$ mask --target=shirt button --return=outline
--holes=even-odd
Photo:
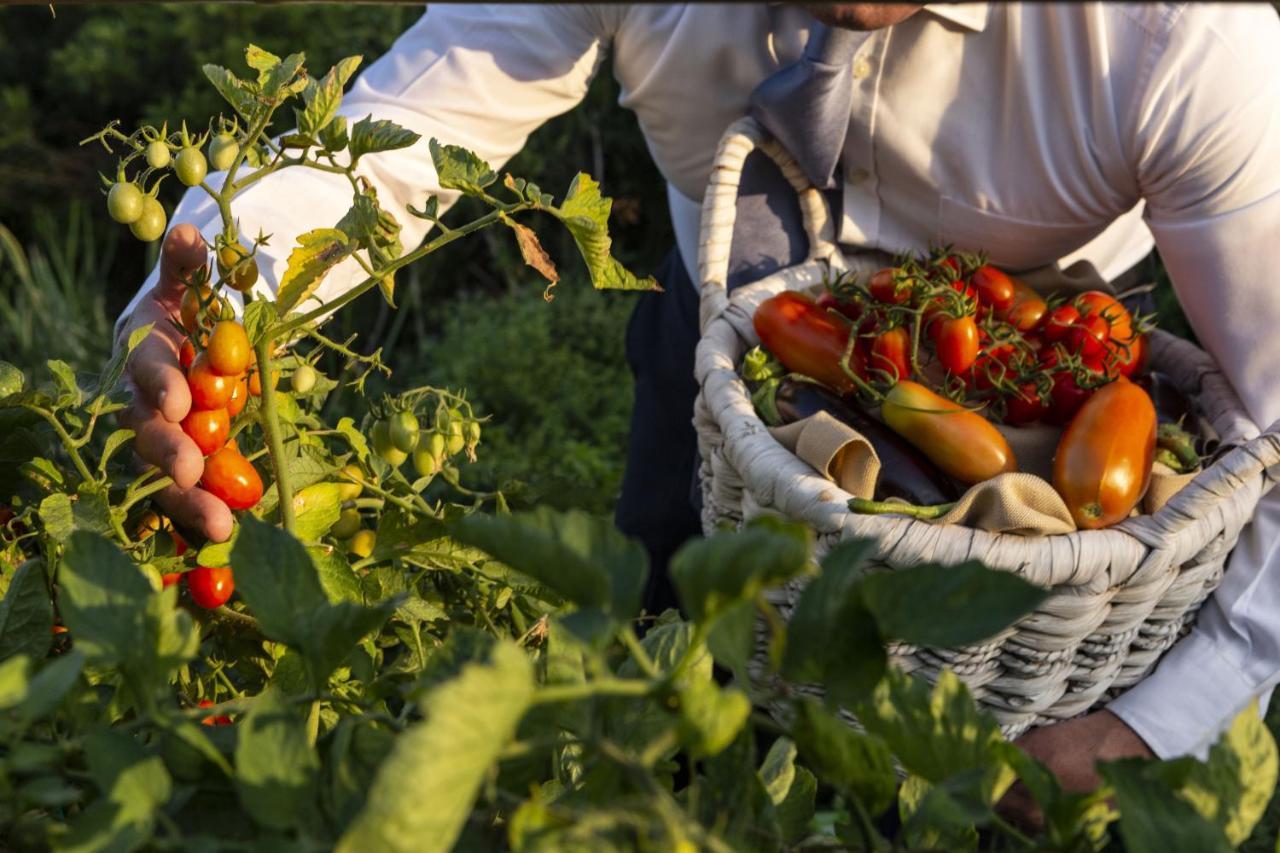
[[[854,168],[849,174],[846,181],[851,184],[860,184],[869,178],[870,174],[867,169],[859,168]]]
[[[870,75],[872,70],[871,64],[866,59],[857,59],[853,67],[853,75],[855,79],[860,80],[864,79]]]

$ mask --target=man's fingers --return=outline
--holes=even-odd
[[[190,223],[181,223],[174,226],[167,235],[162,248],[159,279],[156,289],[158,299],[165,301],[180,297],[185,277],[192,271],[205,265],[207,261],[208,246],[198,229]]]
[[[134,350],[129,359],[129,372],[142,403],[158,410],[167,421],[176,424],[186,417],[191,407],[190,391],[185,374],[180,367],[176,350],[170,335],[153,332]]]
[[[121,413],[121,421],[135,432],[134,450],[146,462],[155,466],[174,479],[176,486],[181,489],[188,489],[195,485],[203,473],[204,463],[199,448],[182,430],[180,426],[168,421],[144,402],[136,401],[131,408]]]
[[[221,501],[205,490],[196,487],[183,489],[172,485],[156,494],[155,500],[177,524],[216,542],[223,542],[230,538],[233,528],[233,519],[230,509]]]

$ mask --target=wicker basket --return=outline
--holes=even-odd
[[[1225,560],[1280,467],[1280,422],[1262,435],[1209,355],[1187,342],[1157,331],[1152,338],[1152,361],[1198,404],[1227,450],[1155,514],[1134,517],[1108,529],[1038,537],[995,534],[959,526],[940,526],[904,517],[853,514],[847,508],[848,495],[778,444],[758,417],[736,368],[747,349],[758,343],[751,321],[758,304],[783,290],[808,288],[855,262],[837,249],[827,205],[785,151],[750,118],[732,124],[722,139],[703,207],[700,247],[701,333],[695,368],[700,390],[693,415],[701,454],[700,473],[705,530],[770,512],[805,522],[815,530],[819,555],[847,536],[877,539],[876,563],[887,571],[927,561],[952,564],[973,558],[1052,590],[1043,605],[985,644],[959,648],[892,647],[895,664],[933,679],[944,667],[955,671],[1011,737],[1033,726],[1075,716],[1141,680],[1190,625],[1199,607],[1221,581]],[[727,294],[725,285],[737,194],[744,158],[757,148],[772,158],[798,193],[811,248],[807,260]],[[795,585],[775,592],[773,602],[787,617],[801,590]],[[753,678],[771,678],[759,656]]]

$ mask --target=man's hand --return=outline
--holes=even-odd
[[[133,397],[132,406],[120,415],[122,424],[136,432],[135,450],[144,462],[152,464],[174,479],[175,483],[157,494],[157,501],[175,521],[215,541],[225,541],[231,534],[233,522],[230,510],[224,503],[196,486],[203,472],[203,459],[199,449],[179,426],[191,408],[190,392],[178,356],[183,336],[169,320],[178,318],[185,277],[207,263],[207,245],[195,226],[183,223],[175,226],[166,237],[162,250],[159,279],[155,287],[146,294],[122,330],[122,338],[140,326],[154,323],[152,332],[134,351],[128,360],[128,378]]]
[[[1096,768],[1097,763],[1132,757],[1153,758],[1153,753],[1141,737],[1111,711],[1104,709],[1075,719],[1031,730],[1015,742],[1017,746],[1046,765],[1055,774],[1064,791],[1076,793],[1092,791],[1102,783]],[[1017,825],[1037,830],[1042,823],[1043,816],[1025,786],[1017,782],[997,805],[998,812]]]

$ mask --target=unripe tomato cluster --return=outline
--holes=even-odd
[[[374,451],[389,466],[398,467],[412,456],[414,469],[420,477],[429,477],[439,473],[450,458],[464,452],[473,459],[481,434],[480,423],[475,417],[457,407],[442,407],[436,411],[428,430],[423,430],[417,415],[408,410],[397,411],[374,423],[371,433]]]
[[[330,535],[344,544],[348,553],[360,559],[369,557],[373,552],[376,541],[376,534],[374,530],[362,527],[363,519],[354,502],[363,492],[366,475],[358,464],[350,463],[339,470],[337,477],[342,508],[338,519],[329,530]]]

